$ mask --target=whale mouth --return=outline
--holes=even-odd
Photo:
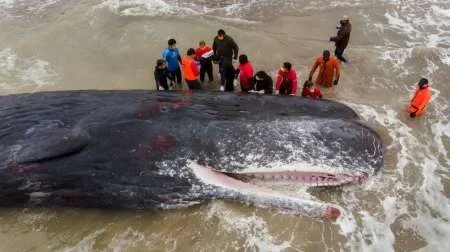
[[[310,178],[314,177],[319,178],[325,174],[318,173],[292,172],[275,172],[270,174],[264,173],[231,173],[218,171],[209,167],[199,165],[193,162],[189,166],[200,181],[205,184],[214,186],[220,193],[216,194],[217,198],[227,199],[253,205],[264,208],[274,208],[280,210],[281,213],[296,215],[302,215],[334,221],[342,214],[339,208],[333,205],[287,195],[286,193],[275,191],[269,188],[251,183],[258,181],[283,181],[290,182],[309,179],[308,181],[313,183]],[[331,181],[329,178],[333,178],[330,173],[328,176],[328,183],[321,183],[322,186],[338,184],[338,180],[339,176],[334,176],[338,179]],[[359,180],[354,178],[348,180],[347,176],[345,182]]]
[[[248,183],[268,182],[291,183],[297,183],[309,186],[322,187],[337,186],[362,183],[367,180],[369,176],[369,174],[365,172],[357,171],[352,174],[346,173],[339,173],[335,174],[323,172],[301,172],[297,171],[265,172],[236,173],[216,171],[229,177]]]

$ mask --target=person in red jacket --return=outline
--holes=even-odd
[[[253,67],[252,65],[245,54],[243,54],[239,56],[239,61],[240,65],[239,65],[237,70],[236,71],[236,80],[239,75],[240,86],[242,92],[247,92],[253,89],[253,80],[252,82],[253,74]]]
[[[212,55],[214,54],[212,50],[209,46],[207,46],[205,41],[200,41],[199,43],[199,47],[195,49],[196,59],[199,63],[200,61],[200,81],[204,83],[205,76],[205,72],[208,76],[208,78],[211,83],[213,80],[213,72]]]
[[[322,95],[320,91],[320,89],[316,88],[311,80],[307,80],[304,84],[302,92],[302,97],[306,97],[314,99],[322,99]]]
[[[431,99],[431,91],[428,84],[429,83],[427,79],[425,78],[421,78],[416,89],[415,93],[407,110],[407,111],[412,118],[422,115],[425,111],[428,104]]]
[[[291,63],[287,62],[284,62],[281,68],[278,72],[278,74],[276,82],[276,94],[287,95],[296,95],[297,91],[297,74],[295,70],[292,67]]]
[[[183,74],[186,82],[190,90],[195,89],[201,89],[201,85],[197,78],[199,74],[199,72],[196,61],[194,60],[195,58],[195,51],[193,48],[189,48],[187,52],[187,56],[183,56],[182,59],[182,64]]]

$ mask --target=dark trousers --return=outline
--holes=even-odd
[[[279,92],[280,95],[288,95],[292,94],[292,85],[283,85],[283,83],[280,87]]]
[[[185,80],[190,90],[194,90],[194,89],[198,90],[202,89],[201,84],[197,79],[193,80]]]
[[[344,50],[346,49],[338,48],[336,46],[335,52],[335,56],[341,61],[345,63],[348,61],[343,57]]]
[[[226,78],[226,76],[224,76],[223,79],[224,91],[228,91],[233,92],[234,90],[234,78]],[[222,78],[221,79],[222,81]]]
[[[253,89],[250,87],[243,87],[241,84],[241,92],[243,92],[247,93],[251,90]]]
[[[208,75],[209,81],[213,81],[213,65],[211,61],[207,61],[209,62],[202,63],[200,70],[200,81],[203,82],[205,78],[205,72]]]
[[[168,73],[172,80],[177,80],[175,81],[179,84],[181,84],[182,77],[181,74],[181,70],[179,67],[177,70],[173,71],[169,71]]]
[[[167,79],[163,80],[159,80],[161,81],[157,82],[157,86],[159,90],[159,87],[165,88],[163,89],[167,91],[168,89],[169,91],[169,85],[168,87]]]

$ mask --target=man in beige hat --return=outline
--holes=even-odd
[[[343,56],[344,51],[346,48],[348,44],[352,27],[349,21],[349,17],[348,15],[344,15],[340,21],[340,26],[336,28],[338,29],[337,36],[331,37],[330,36],[330,41],[334,41],[335,43],[336,48],[335,50],[335,54],[338,59],[343,62],[347,62],[347,61]]]

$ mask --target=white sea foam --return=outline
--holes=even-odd
[[[90,234],[85,237],[72,247],[63,249],[66,252],[86,252],[93,251],[95,243],[97,238],[104,233],[105,233],[106,229],[102,229],[98,230]]]
[[[126,251],[136,246],[137,243],[144,241],[146,237],[145,236],[144,234],[130,227],[129,228],[125,230],[125,231],[115,235],[112,239],[108,246],[110,250],[109,251],[117,252]]]
[[[41,13],[50,7],[60,2],[62,0],[0,0],[0,13],[3,14],[3,17],[22,17],[28,15],[37,14]]]
[[[272,251],[283,251],[291,246],[289,241],[277,241],[275,237],[269,232],[267,223],[262,218],[255,215],[256,214],[244,215],[231,211],[221,202],[213,202],[207,215],[209,220],[210,219],[215,216],[219,217],[220,225],[223,229],[229,232],[238,232],[238,236],[245,237],[244,250]],[[243,248],[236,245],[235,250],[242,250]]]
[[[49,62],[40,59],[30,58],[19,58],[13,49],[9,48],[0,51],[0,89],[9,90],[16,90],[25,89],[35,91],[45,86],[54,85],[58,75],[52,68]]]

